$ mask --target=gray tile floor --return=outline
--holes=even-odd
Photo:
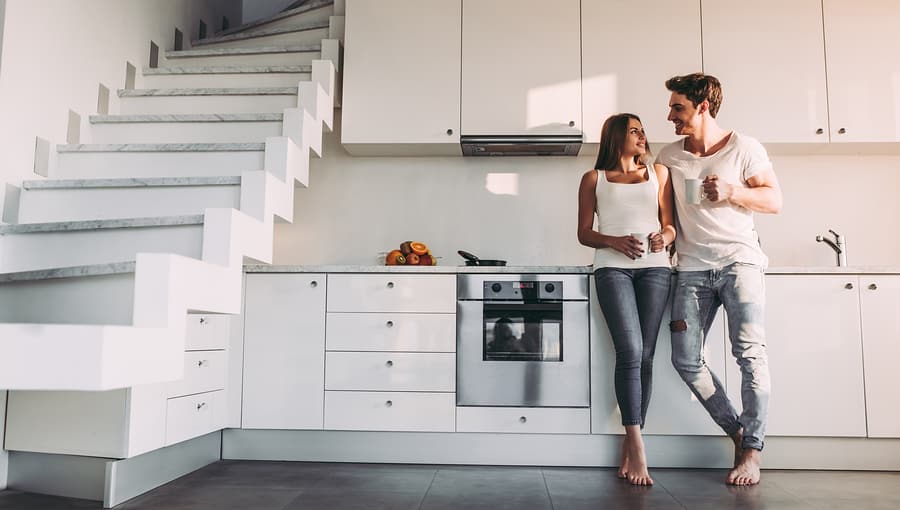
[[[724,486],[725,470],[654,469],[650,472],[657,484],[650,488],[634,487],[616,478],[614,469],[596,468],[437,466],[276,462],[221,461],[183,477],[117,507],[126,510],[161,510],[238,509],[269,510],[321,509],[332,510],[357,509],[373,510],[384,509],[517,509],[753,509],[900,509],[900,473],[765,470],[761,485],[742,488]],[[99,509],[100,503],[4,491],[0,495],[0,510],[30,510]]]

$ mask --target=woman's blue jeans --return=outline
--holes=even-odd
[[[763,268],[757,265],[734,263],[722,268],[699,271],[678,271],[674,292],[671,317],[672,360],[675,368],[714,420],[730,437],[743,430],[742,447],[762,450],[766,428],[770,383],[764,328],[765,289]],[[740,368],[742,379],[741,386],[742,414],[738,414],[726,394],[725,387],[716,375],[712,373],[702,354],[706,337],[720,305],[725,308],[732,353]]]
[[[614,377],[615,391],[624,426],[635,425],[644,425],[651,394],[653,361],[661,322],[668,300],[672,272],[667,266],[635,269],[609,268],[598,268],[595,272],[597,298],[610,332],[616,353]]]

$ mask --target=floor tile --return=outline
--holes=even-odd
[[[539,468],[469,467],[446,467],[438,471],[422,503],[422,510],[462,509],[509,509],[524,510],[552,508],[543,475]]]
[[[369,489],[364,490],[346,489],[323,489],[317,488],[303,491],[298,497],[287,506],[284,510],[293,510],[310,509],[319,510],[323,509],[334,510],[418,510],[425,495],[425,488],[421,491],[380,491]]]
[[[93,501],[33,494],[10,490],[0,491],[0,510],[97,510],[102,509],[102,504],[97,501]]]
[[[204,487],[200,488],[183,487],[163,493],[152,491],[116,507],[116,510],[206,510],[210,509],[223,510],[282,510],[300,495],[301,490],[283,489],[223,487]]]
[[[662,487],[656,486],[646,487],[634,486],[616,476],[617,469],[579,468],[544,468],[543,472],[554,509],[634,508],[639,509],[675,509],[682,508],[676,499]]]
[[[652,474],[655,482],[667,491],[686,508],[715,508],[716,504],[723,508],[808,508],[808,504],[803,502],[801,498],[788,492],[768,478],[765,470],[759,485],[736,487],[725,484],[727,470],[656,469]]]

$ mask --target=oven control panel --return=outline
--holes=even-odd
[[[488,300],[524,300],[528,301],[563,300],[563,281],[485,281],[483,284],[483,299]]]

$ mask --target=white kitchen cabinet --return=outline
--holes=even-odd
[[[515,407],[457,407],[457,432],[506,433],[577,434],[590,434],[590,410],[586,408],[537,408]]]
[[[900,276],[867,276],[859,276],[865,376],[866,406],[868,436],[882,438],[900,438],[900,398],[897,394],[897,390],[900,386],[900,371],[895,367],[900,356]]]
[[[420,352],[456,352],[456,321],[455,314],[447,313],[395,313],[335,313],[330,315],[326,325],[326,349],[334,351],[397,351]]]
[[[857,275],[767,275],[766,280],[766,340],[772,387],[770,399],[767,436],[799,436],[862,437],[866,436],[866,420],[858,279]],[[740,371],[735,362],[728,362],[728,394],[740,410]]]
[[[327,391],[325,398],[325,428],[329,430],[411,431],[420,432],[453,432],[455,428],[455,393],[403,392],[383,392]]]
[[[580,1],[576,0],[463,0],[462,21],[462,89],[461,126],[463,135],[580,134],[582,129],[581,100]]]
[[[832,142],[900,142],[900,40],[896,32],[900,23],[900,4],[894,1],[874,0],[823,0],[831,137]],[[778,114],[779,123],[784,116]]]
[[[373,312],[456,313],[456,275],[360,274],[332,274],[327,277],[329,290],[327,305],[328,312],[348,312],[352,313]]]
[[[344,147],[353,155],[378,155],[387,152],[406,154],[418,153],[460,155],[460,98],[461,0],[348,0],[346,4],[341,134]]]
[[[323,423],[326,278],[324,274],[293,273],[289,274],[253,273],[246,276],[242,418],[242,428],[287,429],[322,429]]]
[[[671,362],[671,338],[669,329],[670,315],[667,310],[662,320],[654,361],[652,392],[644,430],[644,434],[675,435],[723,435],[722,431],[714,422],[675,370]],[[596,287],[592,276],[591,283],[592,327],[591,342],[591,431],[595,434],[620,434],[624,433],[614,391],[615,352],[610,333],[596,298]],[[724,314],[720,310],[707,336],[704,356],[709,366],[724,382],[725,374],[725,332],[723,318]]]
[[[326,357],[326,369],[325,390],[401,391],[455,392],[456,358],[453,353],[360,352],[327,352]]]
[[[582,74],[583,116],[585,143],[599,143],[602,123],[611,115],[622,112],[636,113],[640,117],[650,142],[669,142],[676,139],[673,126],[667,119],[668,104],[670,93],[665,87],[665,81],[672,76],[699,72],[702,68],[700,16],[700,0],[651,0],[640,2],[628,0],[608,0],[601,2],[593,1],[581,2]]]
[[[703,56],[703,71],[718,78],[722,81],[724,101],[717,119],[723,127],[740,131],[765,142],[829,142],[828,93],[834,98],[833,78],[844,73],[832,73],[833,50],[829,40],[828,64],[829,80],[827,89],[821,0],[798,0],[787,2],[768,0],[749,2],[738,0],[708,0],[702,2]],[[857,42],[839,50],[857,60],[861,52],[847,50],[860,47]],[[868,23],[857,30],[870,31]],[[861,98],[853,97],[855,106]],[[877,52],[880,61],[882,52]]]

